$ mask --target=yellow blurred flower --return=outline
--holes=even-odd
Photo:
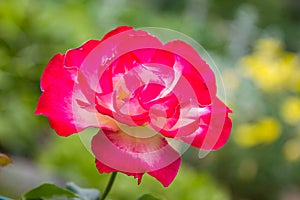
[[[288,97],[282,105],[281,108],[281,115],[285,122],[289,123],[287,124],[295,125],[300,123],[300,98],[292,97]]]
[[[281,43],[277,39],[271,38],[269,39],[264,39],[258,40],[255,45],[253,53],[242,58],[240,62],[244,68],[247,75],[262,89],[269,92],[274,92],[279,91],[283,89],[289,88],[293,90],[299,88],[300,91],[300,75],[298,71],[300,70],[300,63],[298,58],[296,54],[284,51]]]
[[[291,139],[289,140],[285,143],[285,144],[283,148],[283,152],[284,156],[287,161],[292,161],[290,162],[298,160],[300,157],[300,141],[296,139]]]
[[[281,53],[282,49],[282,44],[278,39],[272,38],[267,38],[265,39],[261,39],[256,42],[255,47],[254,47],[256,52],[260,54],[268,54],[272,56],[275,55],[279,55]]]
[[[263,143],[270,143],[276,140],[279,136],[281,132],[281,126],[278,121],[272,118],[267,117],[262,119],[259,122],[255,123],[251,123],[243,124],[237,127],[236,132],[234,136],[234,139],[237,144],[241,146],[248,147]]]
[[[299,68],[295,71],[294,72],[292,77],[291,78],[290,85],[291,83],[291,88],[292,90],[300,93],[300,67],[297,67]]]

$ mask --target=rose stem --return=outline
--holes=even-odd
[[[105,200],[105,199],[110,191],[115,180],[117,173],[118,172],[113,172],[108,183],[102,196],[100,200]]]

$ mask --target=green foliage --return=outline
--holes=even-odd
[[[82,200],[99,200],[100,196],[100,192],[98,190],[94,189],[90,189],[82,188],[76,185],[75,183],[71,182],[69,183],[67,183],[66,188],[70,190],[81,197]]]
[[[74,198],[78,197],[76,194],[70,191],[59,187],[53,184],[47,183],[45,183],[27,192],[22,196],[22,200],[30,200],[47,199],[52,199],[56,197],[63,197]]]
[[[50,183],[45,183],[25,193],[21,198],[23,200],[29,200],[48,199],[59,199],[88,200],[99,200],[100,196],[100,192],[98,190],[94,189],[90,189],[82,188],[71,182],[67,184],[66,189],[62,188]]]

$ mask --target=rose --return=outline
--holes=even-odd
[[[88,41],[78,48],[69,50],[64,54],[57,54],[51,59],[42,75],[41,82],[42,95],[39,99],[35,113],[47,116],[51,126],[60,136],[67,136],[79,132],[89,127],[96,127],[100,128],[99,132],[92,138],[91,147],[96,160],[96,165],[100,173],[108,173],[118,171],[137,178],[139,183],[144,173],[151,175],[161,182],[166,187],[171,183],[177,174],[180,164],[180,152],[175,147],[179,145],[175,141],[180,141],[200,149],[213,150],[220,148],[226,143],[231,131],[231,121],[228,115],[231,111],[216,95],[216,86],[214,73],[205,62],[192,47],[183,41],[177,40],[163,44],[159,39],[145,31],[132,29],[132,27],[121,26],[105,35],[101,40],[92,40]]]

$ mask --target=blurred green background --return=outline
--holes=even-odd
[[[300,0],[231,0],[225,1],[207,0],[40,0],[0,0],[0,151],[12,157],[13,164],[0,169],[0,194],[15,198],[19,197],[24,191],[48,180],[63,185],[67,181],[73,181],[84,187],[95,187],[103,190],[109,176],[98,174],[92,157],[85,149],[76,135],[66,138],[59,137],[51,131],[45,118],[33,114],[40,93],[39,84],[40,75],[51,57],[58,52],[64,53],[67,49],[79,46],[88,39],[100,39],[104,33],[120,25],[130,25],[136,27],[160,27],[169,28],[187,34],[201,44],[210,54],[221,71],[226,90],[227,102],[234,111],[232,136],[223,149],[211,153],[201,160],[197,156],[198,150],[191,149],[183,156],[184,164],[173,184],[165,189],[156,181],[146,175],[140,187],[136,185],[136,180],[125,175],[119,175],[110,197],[116,200],[134,199],[144,193],[150,192],[161,198],[172,200],[190,200],[194,199],[209,200],[293,200],[300,199],[300,63],[299,59],[300,45]]]

